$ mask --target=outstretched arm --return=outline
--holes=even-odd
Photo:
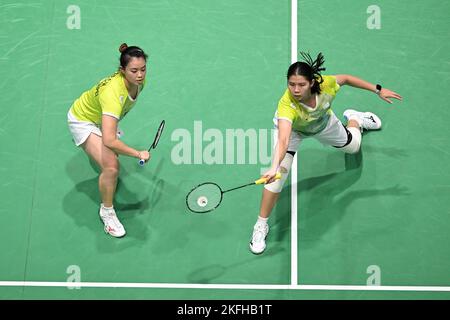
[[[277,174],[280,164],[284,158],[286,154],[288,148],[290,136],[292,129],[292,125],[289,121],[282,119],[278,119],[278,141],[276,142],[276,146],[274,152],[271,169],[266,172],[261,178],[268,178],[267,183],[273,182],[276,174]]]
[[[345,74],[341,74],[339,75],[335,75],[337,83],[341,86],[346,85],[350,85],[350,86],[374,92],[376,92],[376,85],[354,76]],[[402,96],[401,96],[395,92],[390,90],[386,88],[382,88],[378,94],[380,98],[389,103],[392,103],[392,99],[391,101],[390,98],[394,98],[398,100],[402,100]]]

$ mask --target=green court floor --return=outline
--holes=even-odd
[[[270,220],[271,229],[265,254],[256,256],[249,251],[248,244],[258,212],[262,187],[256,186],[225,194],[223,204],[210,215],[190,214],[185,205],[185,195],[194,185],[212,180],[226,189],[257,179],[270,164],[272,116],[286,85],[286,73],[291,61],[291,1],[217,1],[193,0],[109,1],[105,2],[38,0],[31,3],[3,0],[0,6],[0,67],[3,71],[0,122],[0,200],[0,299],[450,299],[450,182],[450,162],[448,90],[450,76],[448,3],[435,0],[414,2],[378,0],[375,5],[369,1],[298,1],[298,50],[325,54],[326,74],[352,74],[400,93],[405,100],[389,105],[370,92],[343,86],[332,106],[339,119],[348,107],[376,112],[383,121],[383,130],[364,134],[361,154],[350,156],[312,140],[304,141],[298,153],[297,194],[291,195],[291,182],[286,186]],[[65,116],[74,99],[117,68],[121,42],[139,46],[149,53],[147,86],[133,110],[120,124],[125,142],[137,148],[147,148],[161,119],[167,120],[164,134],[148,165],[140,167],[133,158],[121,157],[121,172],[115,206],[128,235],[119,240],[105,234],[98,216],[97,169],[72,142]],[[74,279],[84,283],[115,284],[169,284],[158,288],[100,287],[67,288]],[[338,289],[270,288],[289,284],[297,276],[299,285],[342,286]],[[291,274],[291,232],[297,233],[296,275]],[[365,290],[374,284],[389,287],[417,287],[417,290]],[[291,201],[297,202],[297,230],[291,230]],[[420,291],[420,287],[442,287],[441,291]],[[227,290],[213,285],[237,285]],[[250,285],[268,285],[253,290]],[[189,283],[201,286],[188,289]],[[359,286],[352,291],[344,286]]]

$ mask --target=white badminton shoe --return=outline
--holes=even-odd
[[[104,224],[104,231],[114,237],[122,237],[126,234],[125,230],[123,226],[118,219],[115,211],[114,208],[105,208],[102,204],[99,213],[100,217]]]
[[[373,113],[371,112],[359,112],[355,110],[350,109],[346,109],[343,114],[344,116],[347,120],[354,120],[358,122],[362,132],[362,129],[369,130],[377,130],[381,128],[381,121],[379,117]]]
[[[266,247],[266,243],[265,240],[269,231],[269,227],[267,223],[263,222],[257,222],[254,226],[252,237],[250,243],[250,250],[255,254],[260,254],[264,251]]]

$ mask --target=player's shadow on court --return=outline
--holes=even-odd
[[[119,217],[124,226],[127,231],[125,238],[114,241],[111,236],[104,233],[103,226],[98,214],[100,200],[100,196],[98,188],[98,178],[99,170],[93,161],[89,160],[92,169],[96,173],[95,177],[80,181],[79,175],[87,175],[92,176],[92,172],[87,165],[88,161],[86,155],[82,153],[78,153],[67,165],[66,170],[68,175],[74,183],[73,189],[69,191],[64,198],[63,203],[64,211],[75,221],[76,225],[82,228],[88,228],[90,232],[97,235],[98,243],[103,252],[114,251],[132,246],[135,241],[144,242],[148,237],[148,228],[147,224],[142,222],[139,216],[152,207],[160,200],[160,192],[156,191],[152,193],[151,197],[147,196],[143,199],[138,199],[136,193],[129,190],[124,182],[124,178],[128,175],[126,168],[122,165],[116,192],[116,199],[126,199],[127,202],[115,201],[115,207]],[[161,190],[163,182],[155,179],[156,190]],[[109,240],[106,246],[104,239]]]
[[[281,254],[285,254],[283,249],[275,250],[268,250],[271,248],[268,248],[263,255],[253,255],[248,250],[249,258],[245,260],[240,260],[237,262],[225,264],[221,264],[217,263],[208,265],[197,269],[188,274],[187,277],[190,283],[208,284],[209,283],[224,283],[222,279],[226,279],[226,283],[233,283],[242,282],[243,277],[241,272],[236,272],[236,269],[243,269],[248,270],[249,266],[257,259],[258,263],[262,263],[262,260],[273,261],[273,257]],[[249,283],[257,283],[254,279],[259,277],[251,272],[251,277],[248,278]],[[278,280],[282,283],[290,276],[286,274],[277,275],[282,279]],[[285,269],[281,268],[283,270],[290,270],[287,265]],[[239,278],[234,281],[233,277]]]
[[[304,199],[304,193],[308,193],[311,200],[300,203],[297,211],[300,213],[297,217],[297,225],[299,229],[304,221],[301,219],[308,219],[316,215],[325,215],[327,220],[324,223],[322,232],[328,227],[335,223],[337,218],[343,215],[338,213],[330,218],[325,209],[336,208],[335,212],[340,211],[333,202],[334,197],[346,190],[360,178],[362,171],[362,151],[356,154],[343,154],[338,152],[329,154],[327,159],[323,157],[317,157],[326,161],[340,161],[337,157],[344,157],[345,161],[345,169],[341,172],[328,174],[326,175],[304,179],[297,182],[297,194]],[[291,222],[291,204],[290,187],[287,191],[281,193],[275,209],[275,219],[272,230],[276,228],[279,230],[274,235],[275,242],[283,242],[286,236],[290,236]],[[299,165],[300,171],[303,166]]]
[[[354,202],[363,198],[375,198],[385,196],[403,196],[408,194],[407,188],[396,185],[391,187],[381,189],[377,188],[349,190],[360,178],[363,170],[363,150],[356,154],[345,154],[333,153],[329,155],[329,161],[339,161],[336,157],[342,156],[345,157],[344,171],[304,179],[297,181],[297,193],[301,199],[298,203],[298,225],[302,238],[310,240],[319,239],[330,228],[338,223],[348,212],[348,207]],[[275,225],[278,225],[279,231],[276,235],[276,240],[281,241],[285,236],[290,234],[291,217],[290,212],[290,194],[285,193],[280,196],[280,205],[276,209],[276,214]],[[400,152],[393,156],[403,156]]]

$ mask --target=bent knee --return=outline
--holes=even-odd
[[[102,168],[102,174],[109,175],[107,176],[117,177],[119,175],[119,171],[120,171],[118,166],[112,165],[114,166],[107,166]]]
[[[359,152],[360,151],[362,136],[361,138],[361,133],[359,129],[353,127],[349,127],[348,130],[349,131],[351,135],[351,139],[350,143],[339,149],[348,154],[355,154]]]
[[[360,146],[362,145],[358,144],[354,144],[356,145],[349,146],[349,148],[346,148],[341,151],[343,151],[348,154],[355,154],[359,152],[360,150]]]

